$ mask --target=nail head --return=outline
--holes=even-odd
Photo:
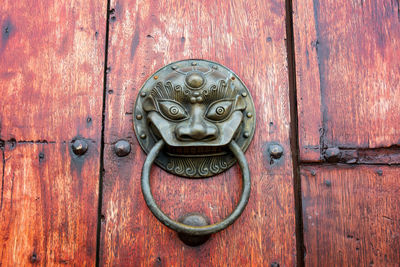
[[[88,145],[86,141],[84,140],[78,139],[74,141],[73,141],[72,145],[72,149],[75,155],[81,155],[85,154],[88,149]]]
[[[271,157],[275,159],[280,159],[283,154],[283,150],[282,146],[281,146],[278,144],[272,144],[269,148],[269,152]]]
[[[128,141],[124,140],[120,140],[116,142],[114,146],[114,150],[116,154],[118,157],[122,157],[126,156],[130,153],[131,149],[130,143]]]

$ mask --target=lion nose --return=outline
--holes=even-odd
[[[216,126],[212,125],[213,124],[208,125],[205,123],[199,123],[195,124],[181,125],[177,127],[176,132],[177,139],[181,141],[206,141],[213,140],[217,138],[217,130]]]
[[[190,120],[182,122],[178,124],[175,130],[176,138],[181,141],[207,141],[216,139],[218,135],[218,130],[217,126],[208,121],[203,118],[204,108],[200,105],[193,105],[192,110],[191,116]]]

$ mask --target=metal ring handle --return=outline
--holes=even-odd
[[[236,142],[232,140],[229,145],[229,148],[237,159],[242,172],[243,186],[240,200],[237,206],[231,214],[221,222],[215,224],[204,226],[192,226],[180,223],[173,220],[163,213],[156,203],[152,195],[150,187],[149,179],[151,167],[155,159],[164,145],[164,141],[160,139],[153,147],[148,154],[143,166],[141,180],[142,193],[147,205],[157,219],[165,225],[179,233],[197,236],[212,234],[220,231],[226,228],[234,222],[242,213],[248,202],[251,184],[250,179],[250,174],[247,162],[243,152]]]

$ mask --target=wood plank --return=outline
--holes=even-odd
[[[149,266],[154,265],[177,266],[267,266],[274,262],[291,267],[296,263],[295,231],[295,218],[292,168],[289,139],[289,96],[285,34],[285,2],[240,1],[222,2],[217,5],[211,1],[172,1],[111,1],[111,9],[109,48],[109,72],[107,76],[107,106],[106,110],[103,199],[102,210],[104,217],[102,225],[100,260],[100,265],[131,266]],[[229,228],[215,235],[204,245],[194,248],[184,245],[173,232],[156,220],[145,204],[140,190],[140,174],[145,155],[138,144],[133,131],[132,118],[132,108],[141,85],[157,69],[170,62],[188,58],[202,58],[219,62],[232,69],[247,85],[254,99],[257,111],[257,124],[256,135],[246,154],[252,175],[252,192],[249,204],[240,218]],[[241,186],[240,175],[236,166],[220,176],[204,180],[189,180],[169,175],[157,167],[153,167],[151,181],[155,198],[165,213],[175,219],[189,211],[202,212],[216,222],[228,215],[237,202]],[[113,150],[113,144],[120,138],[128,139],[132,146],[132,153],[124,158],[117,158]],[[281,160],[271,165],[267,150],[270,142],[280,142],[286,153]]]
[[[107,1],[6,1],[0,5],[0,25],[2,38],[0,42],[0,139],[2,158],[0,219],[0,266],[55,265],[94,266],[96,258],[96,239],[100,152],[104,58]],[[85,138],[90,145],[86,154],[80,157],[75,156],[71,150],[71,140],[77,137]]]
[[[74,156],[69,143],[53,144],[18,144],[14,149],[6,148],[4,154],[2,184],[0,211],[0,238],[1,242],[0,251],[0,265],[5,266],[25,266],[32,262],[41,265],[59,265],[63,264],[85,266],[94,265],[96,252],[97,201],[98,197],[98,162],[99,154],[95,144],[91,144],[87,153],[82,159]]]
[[[296,73],[299,110],[299,131],[301,159],[305,161],[319,161],[321,156],[307,150],[330,147],[351,148],[378,148],[399,145],[400,122],[400,102],[395,100],[400,98],[400,33],[399,2],[388,0],[347,1],[343,3],[332,0],[327,1],[308,0],[304,1],[293,1],[294,17],[294,29],[296,53]],[[321,135],[318,128],[322,128]]]
[[[314,10],[313,1],[300,1],[292,0],[293,18],[293,29],[295,53],[296,77],[298,120],[299,155],[301,160],[305,162],[320,161],[321,155],[321,146],[320,142],[322,126],[322,117],[320,83],[318,68],[318,59],[316,41],[317,43],[317,35],[314,17],[315,12]]]
[[[398,266],[400,258],[400,186],[398,181],[400,170],[399,166],[333,166],[305,166],[301,168],[304,228],[304,235],[306,251],[305,261],[307,266]]]
[[[102,86],[104,61],[106,1],[41,1],[37,3],[30,1],[7,1],[2,1],[0,9],[0,23],[2,39],[0,46],[0,91],[2,95],[0,101],[0,133],[1,139],[6,140],[14,139],[28,141],[46,140],[51,141],[60,141],[69,140],[78,135],[84,136],[99,141],[100,136],[98,130],[101,126]]]

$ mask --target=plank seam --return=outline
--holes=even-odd
[[[296,234],[296,249],[297,265],[301,267],[305,265],[304,259],[305,253],[302,211],[301,186],[300,170],[299,161],[300,163],[299,154],[298,120],[297,97],[295,62],[294,31],[293,33],[293,15],[292,0],[285,0],[286,12],[286,16],[285,20],[286,26],[286,41],[287,51],[288,69],[289,91],[290,119],[290,142],[292,159],[293,173],[293,185],[295,206]]]
[[[105,145],[104,138],[105,123],[106,101],[107,82],[108,64],[108,58],[109,36],[110,8],[111,0],[107,0],[106,17],[106,25],[104,53],[105,57],[104,61],[103,80],[103,93],[102,116],[101,133],[100,156],[99,180],[98,203],[97,230],[96,237],[96,259],[95,266],[99,267],[100,261],[100,254],[101,232],[102,208],[103,187],[104,167],[104,149]]]

